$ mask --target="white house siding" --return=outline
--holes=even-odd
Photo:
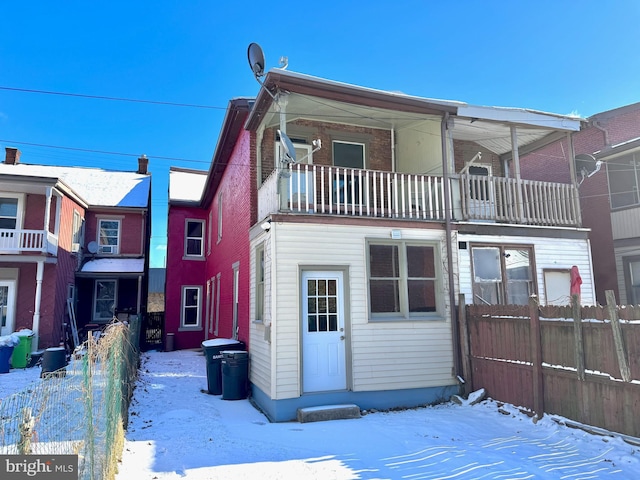
[[[536,276],[539,299],[541,304],[546,304],[546,293],[544,289],[544,269],[570,269],[574,265],[578,267],[583,282],[581,290],[581,301],[583,305],[595,305],[595,289],[593,281],[593,273],[590,250],[590,244],[588,240],[554,238],[496,235],[474,235],[458,233],[457,238],[458,242],[467,242],[467,248],[458,251],[459,258],[458,279],[460,292],[464,294],[466,303],[473,303],[470,249],[470,245],[476,243],[502,245],[532,245],[534,249]],[[454,248],[458,244],[454,242]]]
[[[628,304],[630,300],[627,296],[626,291],[625,274],[624,270],[623,257],[634,256],[640,256],[640,246],[629,246],[627,247],[620,247],[614,248],[618,286],[619,296],[618,303],[622,305]]]
[[[611,214],[613,240],[640,237],[640,208],[630,208],[613,212]]]
[[[271,284],[270,280],[271,264],[268,260],[271,256],[271,247],[270,236],[263,234],[251,241],[251,262],[250,285],[250,340],[249,347],[251,364],[250,373],[250,381],[268,395],[271,391],[272,380],[271,365],[271,343],[269,339],[271,318]],[[264,286],[265,294],[264,310],[265,316],[262,323],[255,322],[256,266],[256,247],[262,243],[265,250],[265,282]]]
[[[390,322],[370,322],[368,312],[368,285],[366,267],[366,240],[371,239],[391,240],[391,227],[274,223],[271,231],[274,238],[276,263],[274,276],[277,294],[273,296],[277,313],[273,320],[272,337],[275,358],[272,367],[276,373],[275,399],[295,398],[301,394],[300,329],[300,267],[348,267],[348,285],[345,305],[347,341],[347,355],[350,359],[351,371],[347,373],[353,391],[367,391],[440,386],[456,384],[452,372],[453,360],[450,319],[447,292],[445,236],[443,230],[425,229],[400,229],[402,239],[441,242],[440,260],[443,265],[441,283],[445,311],[443,320]]]

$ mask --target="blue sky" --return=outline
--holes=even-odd
[[[229,98],[256,95],[260,87],[249,70],[246,51],[250,42],[258,42],[265,51],[267,68],[277,67],[280,56],[288,56],[289,70],[343,82],[432,98],[458,100],[477,105],[524,107],[557,113],[585,116],[640,101],[640,3],[636,0],[434,1],[298,2],[142,1],[25,1],[3,2],[0,8],[0,147],[15,146],[21,149],[23,163],[89,166],[135,171],[139,154],[149,155],[153,187],[152,266],[163,266],[165,257],[168,174],[169,165],[208,170]],[[16,91],[22,89],[196,105],[184,107]]]

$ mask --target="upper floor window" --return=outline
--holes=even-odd
[[[98,253],[107,254],[119,254],[120,224],[120,220],[112,219],[100,219],[98,225]]]
[[[18,216],[19,212],[18,203],[18,198],[12,197],[0,197],[0,229],[14,229],[18,228]]]
[[[218,197],[218,221],[217,223],[218,227],[217,240],[219,243],[222,239],[223,216],[223,197],[222,192],[221,192]]]
[[[532,273],[533,251],[531,247],[523,246],[506,247],[498,246],[473,246],[472,251],[473,277],[473,291],[474,303],[487,305],[498,304],[527,305],[529,296],[535,292],[534,280]]]
[[[394,243],[370,243],[369,248],[369,289],[370,311],[373,319],[398,320],[417,318],[433,318],[441,309],[442,302],[436,293],[440,291],[441,276],[438,262],[437,245],[396,242]]]
[[[256,268],[255,273],[256,277],[255,284],[255,321],[264,321],[264,297],[265,293],[264,286],[264,246],[262,243],[256,250]]]
[[[74,209],[73,215],[72,238],[72,251],[75,252],[79,251],[80,247],[84,241],[84,220],[81,216],[80,212]]]
[[[618,157],[607,161],[607,166],[611,208],[616,208],[636,205],[640,204],[640,194],[639,190],[640,184],[640,152],[637,152]]]
[[[204,257],[204,240],[205,224],[204,220],[186,220],[185,225],[185,257]]]

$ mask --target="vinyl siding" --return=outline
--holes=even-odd
[[[459,234],[458,241],[467,243],[467,249],[459,250],[459,290],[464,294],[466,303],[473,303],[470,250],[471,244],[476,243],[502,245],[533,245],[535,258],[537,287],[540,303],[546,305],[546,293],[544,289],[544,269],[569,269],[574,265],[578,267],[583,282],[581,289],[581,301],[583,305],[595,305],[595,293],[589,241],[585,240],[512,236],[471,235]]]
[[[301,394],[300,329],[300,269],[347,268],[349,273],[345,276],[345,327],[348,383],[354,391],[367,391],[452,385],[455,381],[452,374],[453,360],[448,304],[446,269],[443,264],[440,272],[444,311],[442,320],[370,322],[368,311],[368,285],[366,267],[366,240],[371,239],[390,240],[390,228],[332,225],[320,225],[284,223],[272,225],[271,235],[275,238],[275,270],[273,274],[277,295],[273,296],[277,315],[273,321],[272,340],[275,346],[274,367],[276,384],[273,399],[296,398]],[[440,243],[440,264],[446,261],[443,230],[414,228],[401,230],[402,240],[419,240]]]
[[[272,344],[268,337],[271,327],[271,271],[270,252],[271,244],[269,235],[264,234],[251,242],[250,293],[250,299],[249,348],[251,360],[250,381],[267,394],[271,394],[272,378],[271,365],[271,350]],[[265,300],[264,305],[264,318],[262,323],[255,323],[256,267],[256,249],[259,244],[263,244],[265,256],[264,289]]]
[[[611,212],[611,217],[612,231],[614,240],[640,237],[640,208],[630,208]]]

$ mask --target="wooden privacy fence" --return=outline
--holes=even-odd
[[[528,306],[466,305],[461,294],[459,313],[463,372],[468,390],[484,388],[492,398],[529,409],[541,417],[544,412],[563,416],[575,421],[640,438],[640,314],[640,306],[617,306],[613,292],[607,291],[607,306],[580,307],[575,296],[572,306],[539,306],[536,298],[532,297]]]

